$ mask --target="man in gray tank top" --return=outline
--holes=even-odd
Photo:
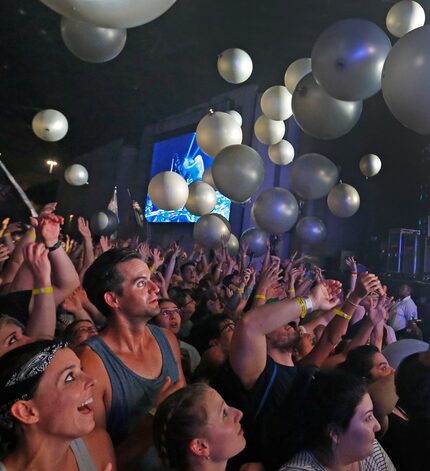
[[[91,302],[107,317],[107,325],[100,335],[87,340],[79,353],[83,369],[97,380],[94,396],[93,409],[97,426],[106,428],[114,442],[119,468],[132,468],[140,461],[152,444],[152,417],[158,404],[170,394],[185,385],[180,359],[180,353],[177,341],[171,332],[148,324],[148,321],[159,313],[158,296],[158,287],[151,279],[151,272],[136,252],[130,249],[112,249],[101,255],[90,267],[85,274],[83,285]]]

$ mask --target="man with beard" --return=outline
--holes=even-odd
[[[91,302],[107,317],[107,325],[100,334],[87,340],[79,354],[84,371],[97,380],[92,405],[97,426],[106,428],[115,446],[120,468],[131,468],[139,461],[152,444],[152,417],[158,404],[175,390],[185,385],[180,359],[180,353],[178,343],[174,335],[167,330],[148,324],[160,311],[157,295],[160,289],[151,279],[151,272],[136,252],[130,249],[112,249],[101,255],[90,267],[85,274],[83,285]],[[151,465],[145,460],[145,469],[151,469]]]

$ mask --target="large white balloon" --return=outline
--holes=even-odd
[[[165,13],[175,2],[175,0],[69,0],[40,0],[46,5],[64,17],[75,19],[106,28],[132,28],[150,22]]]
[[[83,166],[79,164],[73,164],[65,169],[64,176],[65,180],[71,185],[76,186],[81,186],[88,183],[88,173],[87,169]]]
[[[358,210],[360,206],[360,198],[359,194],[355,188],[348,184],[340,183],[333,187],[329,193],[327,199],[327,203],[330,210],[335,216],[342,218],[347,218],[353,216]]]
[[[189,195],[185,206],[188,211],[192,214],[199,216],[211,213],[211,211],[216,207],[217,197],[215,191],[209,184],[202,181],[195,181],[189,185]]]
[[[239,242],[237,238],[234,234],[230,234],[230,237],[227,244],[227,249],[229,253],[232,257],[236,256],[239,251]]]
[[[430,70],[430,26],[427,25],[412,31],[397,41],[393,47],[385,62],[382,77],[382,90],[384,99],[388,107],[395,117],[405,126],[423,135],[430,134],[430,90],[429,86]]]
[[[295,154],[294,148],[290,142],[282,139],[279,143],[269,146],[268,150],[268,154],[271,161],[278,165],[286,165],[292,162]]]
[[[285,85],[288,91],[293,94],[296,87],[299,82],[304,76],[308,75],[312,71],[310,58],[301,58],[291,63],[287,69],[284,77]]]
[[[37,113],[32,120],[32,128],[37,137],[45,141],[52,142],[56,142],[62,139],[67,134],[68,128],[68,122],[65,116],[59,111],[51,109],[47,109]]]
[[[254,203],[252,210],[253,218],[258,227],[270,233],[277,234],[281,234],[291,229],[296,222],[298,215],[298,205],[296,199],[287,189],[276,187],[263,191],[257,198]]]
[[[320,139],[336,139],[346,134],[353,128],[360,118],[363,106],[362,101],[345,101],[334,98],[327,93],[321,86],[317,84],[312,74],[308,74],[298,84],[293,95],[292,103],[293,115],[299,126],[308,134]]]
[[[242,126],[242,117],[239,112],[238,112],[235,110],[230,110],[226,112],[235,119],[239,125],[240,126]]]
[[[104,210],[102,211],[97,211],[91,216],[90,223],[90,227],[92,232],[98,235],[111,235],[118,227],[119,223],[118,216],[113,212],[109,210]]]
[[[264,144],[271,145],[275,144],[281,141],[284,136],[285,132],[285,125],[283,121],[277,121],[269,119],[265,115],[261,115],[256,121],[254,127],[254,131],[257,138],[260,142]]]
[[[239,84],[245,82],[250,76],[252,74],[253,66],[252,60],[248,53],[241,49],[235,48],[224,50],[218,57],[217,66],[219,73],[223,79],[232,84]]]
[[[371,177],[377,175],[381,169],[382,163],[380,159],[377,155],[373,154],[366,154],[360,159],[359,166],[360,170],[365,177]]]
[[[298,236],[303,242],[312,243],[316,243],[320,242],[326,238],[327,232],[326,227],[323,221],[319,218],[311,216],[307,216],[300,219],[297,223],[296,228],[296,232]]]
[[[189,189],[187,183],[181,175],[171,171],[166,171],[156,174],[150,181],[148,188],[148,193],[153,203],[159,208],[165,210],[175,210],[183,208],[187,201],[189,194]]]
[[[127,29],[122,29],[106,28],[95,26],[91,24],[67,18],[62,18],[61,23],[61,35],[66,46],[75,56],[84,61],[95,63],[102,63],[113,59],[122,51],[125,45],[127,36]]]
[[[299,157],[294,161],[291,172],[291,188],[299,197],[305,200],[312,199],[318,199],[325,196],[335,184],[338,179],[338,170],[335,164],[325,156],[314,153],[310,153]]]
[[[272,86],[263,93],[260,104],[263,114],[270,119],[278,121],[281,120],[287,120],[292,114],[292,110],[291,105],[292,95],[285,86]]]
[[[353,101],[365,99],[377,93],[381,87],[381,76],[384,62],[391,48],[391,44],[387,35],[375,24],[369,21],[361,19],[346,19],[335,23],[327,28],[318,38],[312,50],[312,72],[318,84],[320,84],[329,95],[340,100]]]
[[[228,146],[242,143],[243,136],[241,127],[233,117],[227,113],[223,112],[212,112],[211,112],[203,117],[198,124],[196,132],[196,137],[199,147],[209,156],[214,157],[223,149]]]
[[[195,240],[204,247],[211,248],[217,248],[221,246],[223,238],[229,239],[230,235],[230,232],[226,224],[214,214],[209,214],[201,217],[194,225],[193,234]]]
[[[244,145],[237,145],[227,147],[220,152],[216,158],[212,166],[212,175],[216,186],[220,192],[235,202],[244,203],[256,192],[263,182],[265,173],[263,160],[257,152],[251,147]]]
[[[407,0],[403,0],[394,4],[389,11],[386,18],[386,26],[390,33],[399,38],[413,30],[424,25],[425,21],[425,12],[422,6],[418,2]]]
[[[240,239],[240,243],[246,242],[249,246],[248,250],[248,254],[253,256],[258,257],[265,254],[267,241],[269,240],[269,235],[261,229],[257,228],[249,228],[243,232]]]

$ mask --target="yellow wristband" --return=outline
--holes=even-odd
[[[43,294],[53,293],[53,287],[46,287],[42,288],[36,288],[32,290],[32,294],[34,295]]]
[[[353,316],[349,315],[342,311],[337,309],[336,308],[333,312],[337,315],[344,318],[345,319],[349,321],[352,317]]]
[[[7,231],[6,233],[5,231],[3,235],[4,237],[11,236],[11,233]]]
[[[237,289],[238,293],[243,294],[244,293],[244,289],[243,288],[239,288]]]
[[[307,312],[307,308],[305,303],[302,297],[296,297],[295,299],[298,303],[301,309],[301,312],[300,317],[303,318],[306,316]]]
[[[295,293],[295,290],[293,289],[288,290],[287,292],[291,293]]]
[[[255,297],[257,299],[261,299],[266,300],[267,298],[267,296],[265,295],[260,294],[256,294]]]
[[[34,230],[30,229],[31,230],[28,230],[26,234],[32,238],[35,239],[36,237],[36,232],[35,234]]]
[[[153,266],[151,266],[150,271],[153,273],[155,273],[157,270],[158,269]]]
[[[148,410],[148,414],[154,417],[157,411],[157,408],[156,407],[152,407]]]

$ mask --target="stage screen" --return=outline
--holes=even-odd
[[[203,171],[212,165],[213,159],[207,156],[197,145],[195,132],[191,132],[160,141],[154,143],[152,158],[151,173],[151,178],[155,175],[164,171],[173,171],[180,174],[189,184],[195,181],[202,180]],[[168,211],[157,208],[153,203],[148,194],[145,209],[145,217],[148,222],[166,223],[171,222],[195,222],[200,218],[192,214],[184,208],[179,210],[172,211]],[[212,212],[220,214],[229,220],[231,202],[232,201],[217,191],[217,204]]]

